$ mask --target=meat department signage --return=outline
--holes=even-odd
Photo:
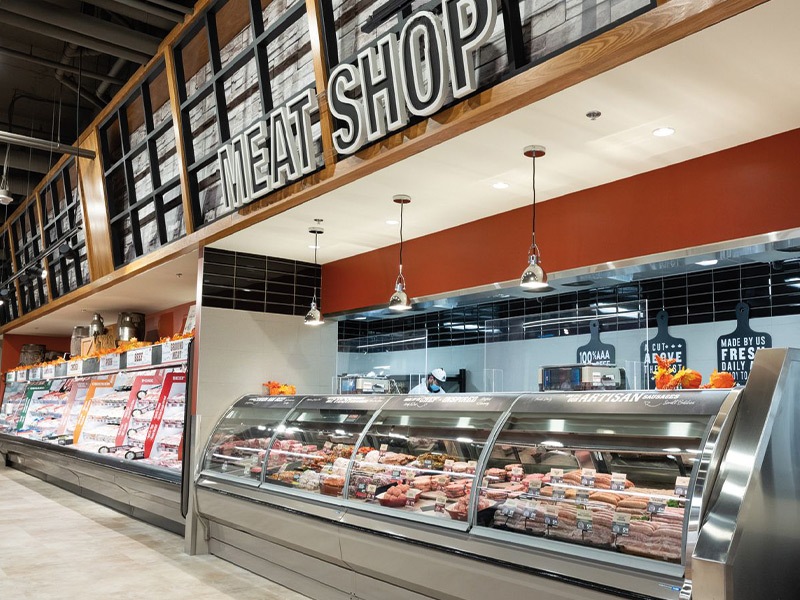
[[[441,4],[429,3],[424,8],[441,8],[441,16],[430,10],[419,10],[410,15],[398,31],[390,31],[357,53],[353,62],[339,63],[330,73],[327,92],[328,104],[334,118],[333,145],[341,156],[351,155],[363,147],[407,126],[412,119],[429,117],[442,109],[446,102],[463,98],[478,90],[478,52],[496,35],[498,0],[441,0]],[[311,116],[318,111],[316,96],[312,90],[307,90],[272,111],[257,123],[231,139],[217,151],[223,197],[227,210],[236,209],[312,173],[321,161],[313,136]],[[527,36],[526,43],[541,39],[545,50],[543,55],[531,50],[528,66],[655,6],[654,0],[622,0],[616,11],[618,18],[612,21],[609,13],[600,19],[601,12],[595,0],[578,0],[572,12],[561,14],[558,3],[533,10],[529,23],[514,26],[504,19],[505,41],[512,35]],[[520,30],[511,35],[513,26]]]
[[[384,35],[374,45],[359,52],[355,64],[339,64],[331,73],[328,85],[328,97],[331,113],[340,123],[333,133],[333,143],[338,153],[346,155],[356,152],[366,143],[375,141],[406,126],[412,116],[427,117],[441,110],[451,88],[454,98],[462,98],[477,90],[476,54],[494,31],[497,13],[496,0],[442,0],[442,18],[426,10],[415,12],[404,24],[398,36],[391,32]]]

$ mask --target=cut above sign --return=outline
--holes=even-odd
[[[427,117],[442,109],[451,88],[454,98],[462,98],[477,90],[476,54],[493,33],[497,16],[496,0],[442,0],[442,17],[425,10],[414,13],[404,24],[399,34],[388,33],[358,53],[354,64],[339,64],[330,74],[327,93],[330,112],[336,120],[333,141],[336,152],[345,155],[355,153],[365,144],[379,139],[406,126],[412,116]],[[303,177],[317,169],[318,158],[312,132],[311,115],[318,110],[317,99],[312,90],[307,90],[272,111],[260,121],[229,141],[218,152],[222,191],[226,207],[231,211]]]

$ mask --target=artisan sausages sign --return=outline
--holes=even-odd
[[[737,328],[732,333],[719,337],[717,343],[717,370],[731,372],[738,384],[746,384],[757,349],[772,347],[772,339],[770,334],[753,331],[749,325],[749,306],[743,302],[736,305]]]
[[[341,123],[333,133],[333,144],[340,154],[352,154],[363,146],[407,125],[412,116],[424,117],[433,115],[443,107],[450,88],[455,98],[462,98],[477,89],[476,53],[489,39],[494,30],[497,10],[495,0],[442,0],[442,17],[425,10],[416,12],[405,22],[399,36],[388,32],[373,45],[360,51],[354,64],[340,64],[331,73],[328,86],[328,97],[331,113]]]

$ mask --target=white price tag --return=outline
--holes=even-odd
[[[119,370],[120,366],[120,354],[112,353],[104,356],[100,358],[99,367],[99,371],[103,372],[110,371],[115,371]]]
[[[552,468],[550,472],[550,483],[559,483],[563,481],[563,469],[556,468]]]
[[[67,376],[78,376],[82,374],[82,368],[83,360],[72,360],[67,363]]]
[[[29,371],[29,379],[32,381],[38,380],[42,379],[42,372],[41,367],[32,367]]]
[[[143,366],[150,366],[152,363],[152,346],[149,346],[132,350],[127,352],[127,360],[126,364],[127,368],[131,368]]]
[[[162,362],[184,362],[188,360],[189,339],[184,339],[165,343],[162,352]]]
[[[47,380],[55,378],[55,365],[48,365],[43,368],[42,377]]]
[[[27,374],[28,374],[27,370],[20,370],[16,372],[16,381],[19,382],[25,382],[29,379],[27,379]]]

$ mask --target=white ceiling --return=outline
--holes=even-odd
[[[537,165],[537,200],[547,200],[800,127],[800,72],[796,62],[800,52],[800,38],[795,27],[800,20],[800,3],[795,0],[773,0],[743,14],[575,86],[263,222],[215,243],[215,247],[311,261],[309,228],[316,217],[324,220],[318,261],[326,263],[398,242],[398,226],[385,225],[387,219],[398,219],[399,209],[391,200],[393,194],[409,194],[413,200],[405,211],[404,232],[406,240],[530,204],[530,162],[521,153],[526,144],[546,145],[548,153]],[[652,129],[667,125],[677,130],[670,138],[653,137]],[[592,109],[603,112],[599,120],[591,121],[584,115]],[[497,191],[490,185],[500,180],[511,186]]]
[[[407,208],[404,232],[407,240],[529,204],[530,200],[530,161],[522,156],[522,147],[533,143],[547,146],[547,155],[537,163],[537,198],[544,201],[800,127],[800,71],[797,67],[800,45],[796,27],[800,20],[800,1],[772,0],[763,5],[460,136],[215,243],[215,247],[309,261],[313,259],[308,228],[316,217],[324,219],[325,234],[320,238],[319,262],[326,263],[398,242],[398,225],[386,225],[386,220],[399,218],[398,208],[390,199],[401,192],[414,198]],[[153,313],[195,299],[196,255],[192,254],[154,269],[12,332],[32,334],[68,334],[74,325],[88,323],[92,310],[106,311],[106,321],[114,321],[119,310]],[[667,138],[655,138],[651,132],[659,126],[672,126],[677,134]],[[584,115],[591,110],[600,110],[603,116],[593,122]],[[510,185],[499,191],[490,186],[500,180]]]

